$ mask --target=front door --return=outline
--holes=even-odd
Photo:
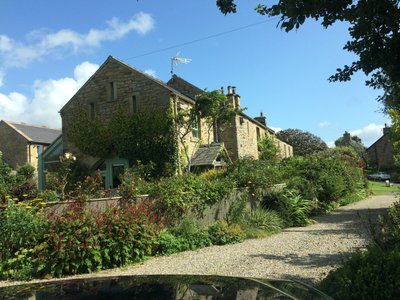
[[[127,168],[129,167],[128,160],[116,157],[116,158],[107,159],[101,164],[99,168],[104,181],[104,184],[106,189],[117,188],[121,183],[120,177]]]

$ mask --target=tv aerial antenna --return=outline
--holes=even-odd
[[[175,73],[174,72],[174,67],[176,67],[178,63],[182,63],[187,64],[191,62],[191,59],[185,58],[183,58],[179,57],[180,51],[178,51],[175,56],[171,57],[171,74]]]

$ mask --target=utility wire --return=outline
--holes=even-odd
[[[177,44],[163,48],[138,55],[123,59],[122,60],[124,61],[143,57],[162,52],[176,48],[196,43],[206,40],[221,36],[252,27],[272,21],[278,18],[276,16],[275,18],[271,18],[263,21],[251,24],[236,28],[226,31],[211,35],[200,38],[190,41]]]

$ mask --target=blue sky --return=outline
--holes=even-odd
[[[276,27],[277,20],[258,15],[253,9],[261,0],[237,0],[238,14],[223,16],[215,6],[215,1],[175,0],[164,1],[148,0],[80,1],[16,0],[0,0],[0,119],[57,127],[62,126],[58,111],[101,64],[111,55],[166,82],[171,76],[170,58],[178,53],[180,57],[191,59],[190,64],[180,64],[175,67],[176,74],[201,88],[212,90],[235,85],[243,107],[247,107],[246,115],[257,116],[262,111],[266,115],[268,126],[274,129],[296,128],[310,132],[320,137],[330,145],[346,131],[359,136],[367,147],[380,137],[385,123],[389,123],[389,118],[380,112],[382,108],[375,99],[380,93],[364,86],[364,74],[357,74],[350,83],[329,83],[327,78],[335,72],[336,68],[352,62],[355,57],[342,49],[348,39],[347,24],[342,23],[325,30],[318,22],[309,21],[297,31],[287,33]]]

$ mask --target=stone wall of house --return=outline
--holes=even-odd
[[[176,101],[181,110],[187,108],[192,104],[181,99],[162,83],[110,57],[95,74],[73,97],[61,111],[64,149],[65,152],[71,152],[75,154],[79,160],[87,166],[92,167],[99,159],[85,155],[78,150],[68,138],[68,131],[75,116],[80,109],[86,109],[88,116],[95,116],[106,122],[110,120],[120,105],[127,111],[133,113],[143,111],[166,111],[169,107],[171,100]],[[206,127],[203,121],[201,123],[200,138],[193,137],[191,132],[185,137],[185,143],[191,156],[199,145],[208,141],[209,137]],[[181,150],[184,146],[179,142]]]
[[[171,96],[171,92],[162,86],[162,84],[150,78],[144,74],[110,57],[95,74],[73,97],[61,111],[64,148],[66,152],[74,152],[80,160],[88,166],[92,165],[98,160],[81,153],[71,142],[68,137],[68,131],[73,120],[78,111],[82,109],[86,110],[89,116],[95,116],[106,122],[110,120],[120,105],[126,111],[133,113],[143,110],[165,110],[169,107]]]
[[[395,164],[393,152],[393,146],[387,134],[382,137],[369,148],[367,150],[368,155],[370,160],[370,164],[378,168],[394,168]]]
[[[28,144],[26,139],[7,124],[3,122],[0,122],[0,150],[2,153],[3,159],[8,165],[14,169],[16,169],[17,165],[23,165],[29,161],[28,154]]]
[[[276,138],[274,138],[274,142],[275,141],[277,146],[278,146],[279,153],[282,158],[286,158],[294,156],[293,155],[293,146],[290,145]]]
[[[199,130],[198,137],[194,137],[191,130],[189,132],[184,138],[184,146],[181,139],[178,136],[179,142],[179,147],[180,151],[181,159],[184,164],[187,164],[187,158],[183,147],[186,147],[188,156],[191,159],[200,145],[212,143],[214,138],[212,129],[208,131],[208,126],[205,120],[199,120]],[[178,101],[177,107],[183,110],[190,109],[192,105],[186,102]],[[185,128],[181,128],[180,131],[182,137],[185,133]]]

